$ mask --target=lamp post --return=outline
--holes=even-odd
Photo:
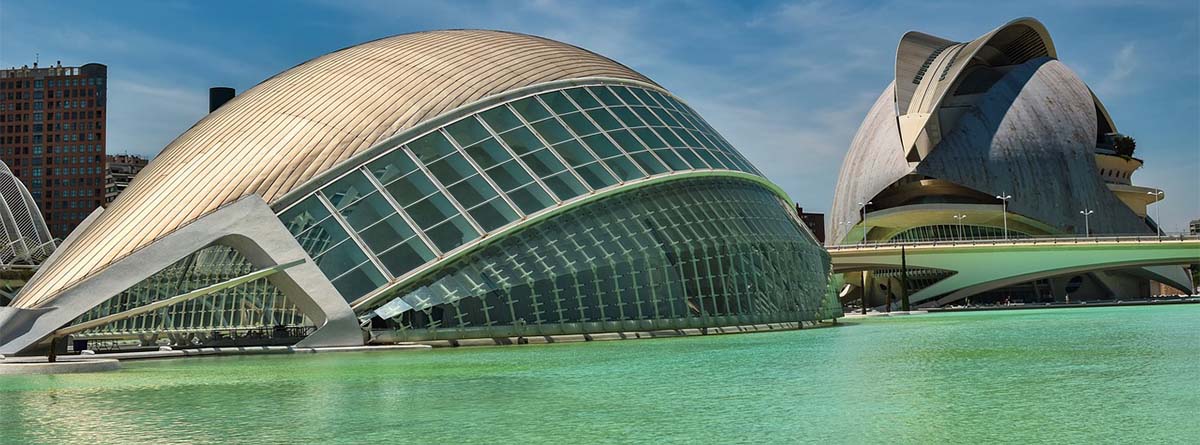
[[[1160,211],[1161,213],[1160,207],[1162,206],[1156,205],[1155,208],[1155,224],[1157,231],[1159,240],[1161,240],[1163,233],[1161,226]],[[1154,203],[1157,204],[1163,198],[1164,193],[1161,189],[1146,193],[1155,197]]]
[[[968,216],[964,214],[957,214],[952,217],[957,221],[959,239],[963,239],[963,226],[962,221]]]
[[[1085,219],[1085,238],[1090,237],[1090,233],[1089,216],[1096,212],[1093,210],[1085,208],[1078,213],[1084,215]]]
[[[866,206],[874,203],[863,198],[863,200],[857,203],[860,207],[861,212],[862,216],[861,220],[864,227],[863,230],[863,236],[860,244],[865,244],[868,233],[869,228],[867,224],[867,217]]]
[[[1013,196],[1006,193],[1002,193],[1001,195],[997,195],[996,198],[1002,200],[1002,210],[1004,237],[1005,241],[1009,238],[1008,234],[1007,217],[1007,201]]]

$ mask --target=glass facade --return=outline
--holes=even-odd
[[[148,333],[204,333],[206,340],[210,340],[214,330],[237,330],[260,329],[270,331],[282,328],[305,328],[314,325],[265,277],[257,279],[199,297],[119,320],[72,335],[74,339],[117,337]],[[74,325],[127,311],[240,277],[256,271],[250,262],[231,247],[214,245],[196,252],[149,277],[80,316],[69,325]]]
[[[438,272],[401,289],[376,310],[376,328],[399,340],[565,334],[610,331],[636,331],[827,319],[840,316],[840,306],[827,288],[829,257],[787,212],[788,204],[759,185],[745,180],[702,178],[665,182],[592,202],[523,229],[446,265]]]
[[[569,200],[631,181],[672,172],[722,170],[760,174],[735,150],[690,108],[667,94],[650,89],[619,85],[591,85],[544,92],[505,103],[463,118],[417,138],[360,166],[280,213],[281,219],[347,301],[354,301],[425,264],[519,220]]]

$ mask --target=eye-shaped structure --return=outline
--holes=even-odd
[[[96,340],[151,339],[161,343],[214,345],[301,341],[303,345],[361,344],[363,326],[381,340],[516,336],[814,321],[838,316],[841,307],[826,293],[830,259],[790,210],[789,200],[688,105],[646,77],[614,61],[576,47],[538,37],[497,31],[451,30],[399,35],[340,50],[276,75],[217,109],[165,148],[110,208],[88,219],[0,316],[0,353],[32,350],[52,337]]]
[[[1153,189],[1132,185],[1130,177],[1143,161],[1115,150],[1116,127],[1101,102],[1071,70],[1057,60],[1055,46],[1044,26],[1030,17],[1012,21],[970,42],[956,42],[918,32],[904,34],[897,49],[894,81],[881,94],[862,123],[845,158],[835,192],[830,239],[837,243],[921,241],[1084,234],[1149,234],[1155,231],[1155,222],[1147,217],[1146,206],[1163,198]],[[1070,284],[1074,277],[1066,277],[1047,283],[1009,287],[992,292],[994,297],[1039,301],[1051,294],[1059,297],[1076,292],[1122,296],[1145,294],[1147,278],[1184,287],[1188,281],[1180,268],[1159,267],[1089,274]],[[877,286],[868,286],[871,299],[881,305],[888,288],[898,289],[899,270],[876,270]],[[931,284],[954,271],[917,271],[915,288]]]

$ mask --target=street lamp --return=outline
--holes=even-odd
[[[1008,236],[1007,215],[1007,201],[1013,196],[1006,193],[1002,193],[1001,195],[997,195],[996,198],[1002,200],[1002,210],[1004,233],[1004,239],[1006,240],[1010,237]]]
[[[1155,208],[1155,224],[1158,234],[1158,236],[1161,240],[1163,233],[1161,226],[1160,211],[1161,213],[1160,206],[1156,205]],[[1161,190],[1156,190],[1152,192],[1147,192],[1147,194],[1155,197],[1154,203],[1157,204],[1162,198],[1165,193]]]
[[[1096,212],[1093,210],[1085,208],[1078,213],[1084,215],[1085,219],[1085,237],[1090,237],[1089,216]]]
[[[963,226],[962,221],[968,216],[964,214],[957,214],[952,217],[957,220],[959,239],[963,239]]]
[[[867,224],[867,217],[866,206],[874,203],[863,198],[863,201],[860,201],[856,204],[860,206],[862,216],[861,220],[864,227],[863,232],[863,237],[860,244],[865,244],[869,228]]]

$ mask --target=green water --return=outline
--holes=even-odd
[[[385,443],[659,442],[980,443],[990,442],[1115,443],[1197,443],[1200,439],[1200,306],[1174,306],[985,312],[868,319],[823,329],[757,334],[536,346],[450,349],[421,352],[383,352],[183,359],[126,363],[121,372],[77,375],[0,377],[0,441],[11,443]]]

